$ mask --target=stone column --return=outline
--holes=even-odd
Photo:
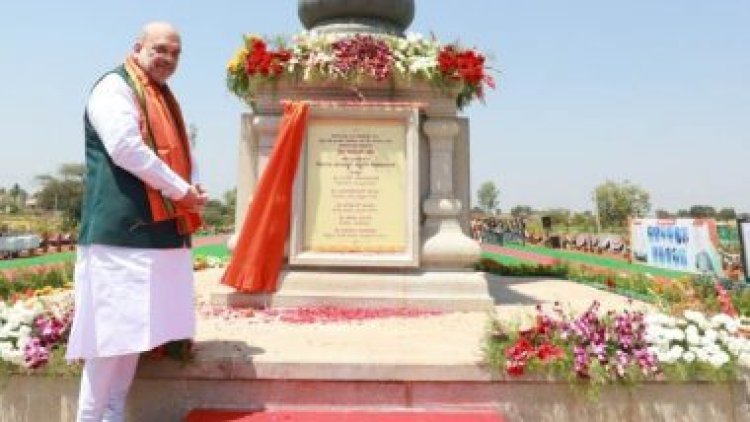
[[[256,145],[258,161],[256,165],[256,180],[259,180],[265,169],[276,141],[280,120],[280,116],[257,116],[254,120],[254,126],[257,132],[258,140]]]
[[[426,217],[422,232],[422,249],[421,260],[424,267],[459,268],[471,267],[480,257],[481,250],[479,245],[463,233],[459,221],[463,204],[455,196],[453,184],[454,144],[459,133],[459,126],[455,117],[428,117],[423,127],[428,139],[430,192],[423,204],[423,211]]]
[[[252,199],[252,195],[265,168],[277,136],[279,117],[270,115],[254,115],[250,113],[244,113],[242,118],[238,160],[238,176],[235,218],[235,231],[226,244],[229,250],[233,250],[236,244],[237,236],[245,219],[248,206]]]

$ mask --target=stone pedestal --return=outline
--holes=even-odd
[[[306,100],[315,103],[351,104],[363,101],[372,104],[407,104],[419,108],[419,123],[417,155],[417,185],[415,202],[419,208],[415,236],[418,244],[417,267],[397,268],[380,265],[349,265],[341,268],[287,265],[280,279],[280,289],[274,297],[236,294],[227,291],[217,292],[213,300],[217,303],[279,306],[313,304],[328,304],[358,306],[410,306],[440,309],[490,309],[493,305],[483,275],[473,271],[473,265],[480,257],[480,246],[468,236],[469,166],[468,121],[457,116],[454,92],[447,92],[419,82],[391,87],[375,83],[361,86],[358,90],[328,82],[312,85],[281,81],[275,88],[259,93],[253,112],[242,115],[242,137],[240,144],[236,225],[239,231],[254,188],[262,173],[274,143],[284,100]]]

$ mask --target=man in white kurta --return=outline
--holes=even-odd
[[[124,420],[125,399],[135,372],[139,354],[172,340],[188,338],[194,336],[195,324],[192,260],[189,244],[178,247],[138,247],[92,243],[79,246],[75,272],[75,315],[67,351],[67,359],[84,359],[86,363],[82,377],[78,421]],[[202,206],[206,200],[206,195],[195,182],[195,165],[192,181],[186,180],[170,168],[142,139],[138,104],[132,88],[120,74],[115,72],[105,75],[93,88],[86,109],[87,122],[97,134],[113,165],[125,170],[147,185],[160,191],[166,198]],[[180,51],[179,35],[171,25],[164,23],[152,23],[145,26],[135,45],[133,57],[149,76],[165,81],[175,71]],[[86,194],[95,195],[96,189],[91,187]],[[94,201],[107,202],[107,196]]]

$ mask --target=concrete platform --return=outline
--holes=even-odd
[[[258,316],[247,318],[227,311],[199,318],[196,361],[185,365],[170,361],[142,360],[129,402],[129,421],[179,421],[193,408],[254,409],[282,409],[499,410],[508,421],[750,421],[750,391],[747,371],[739,382],[713,384],[702,382],[676,383],[647,383],[637,388],[606,387],[596,403],[574,393],[566,382],[538,377],[511,378],[487,371],[481,364],[482,341],[489,312],[456,312],[413,318],[392,318],[321,324],[293,324]],[[489,287],[494,300],[494,312],[503,319],[515,320],[532,312],[535,304],[561,301],[572,310],[582,310],[595,298],[606,309],[626,307],[626,298],[566,281],[490,277]],[[73,421],[79,380],[67,378],[13,376],[0,383],[0,421]],[[215,272],[200,272],[197,281],[199,315],[211,308],[210,295],[215,286]]]
[[[471,271],[388,271],[351,272],[333,268],[327,271],[285,271],[280,276],[280,286],[278,292],[272,295],[239,293],[227,286],[215,286],[210,295],[211,304],[229,306],[270,307],[323,306],[362,307],[404,307],[424,309],[462,311],[487,311],[492,309],[493,301],[488,292],[487,281],[483,273]],[[219,278],[222,270],[209,270],[207,277]]]

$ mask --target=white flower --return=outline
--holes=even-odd
[[[671,339],[677,341],[684,341],[686,338],[685,332],[682,330],[678,328],[674,328],[674,329],[669,330]]]
[[[36,316],[41,310],[37,311],[35,305],[29,304],[28,306],[22,302],[18,301],[13,307],[9,315],[8,321],[18,325],[22,323],[31,324]]]
[[[670,348],[670,352],[677,355],[681,355],[682,354],[684,350],[682,346],[680,345],[674,345]]]
[[[730,358],[728,354],[724,352],[721,352],[713,354],[709,357],[709,363],[713,366],[717,368],[721,367],[722,366],[730,361]]]
[[[647,342],[653,344],[668,343],[671,337],[667,335],[667,331],[659,325],[653,324],[655,325],[647,325],[646,330],[644,337]]]
[[[714,328],[718,329],[724,327],[728,332],[732,334],[736,333],[740,325],[739,319],[735,318],[723,313],[715,315],[711,318],[711,323]]]
[[[743,366],[750,368],[750,352],[742,352],[738,357],[738,363]]]
[[[0,350],[0,359],[20,366],[24,364],[24,353],[19,349],[10,349],[8,350]]]
[[[686,310],[682,313],[685,319],[696,324],[699,328],[704,329],[709,328],[710,324],[703,313],[695,311],[690,310]]]
[[[738,337],[734,337],[730,340],[731,344],[727,347],[733,347],[737,350],[737,354],[746,353],[750,353],[750,339],[747,339]]]
[[[668,350],[664,348],[659,346],[649,346],[647,349],[649,353],[656,355],[658,355],[663,352],[665,352]]]
[[[709,356],[709,355],[703,348],[697,347],[691,347],[689,350],[695,354],[697,360],[701,362],[708,362]]]
[[[3,333],[3,338],[12,339],[16,339],[20,337],[19,328],[21,327],[17,327],[13,329],[5,329]]]
[[[742,352],[746,352],[750,353],[750,339],[744,338],[740,339],[738,340],[740,340],[742,344],[741,349]]]
[[[666,363],[674,363],[680,357],[668,352],[657,352],[656,355],[658,361]]]
[[[410,31],[406,33],[406,41],[410,43],[417,43],[422,42],[424,38],[422,34],[421,33],[413,32]]]
[[[27,344],[31,341],[31,337],[29,336],[19,336],[17,343],[17,346],[19,350],[24,350]]]
[[[17,330],[17,329],[22,323],[22,321],[19,315],[15,313],[11,313],[8,317],[4,326],[4,329],[8,331],[12,331]]]
[[[707,353],[712,354],[721,352],[724,350],[717,343],[707,342],[707,343],[703,345],[704,351],[705,349]]]
[[[695,353],[691,351],[687,351],[683,353],[682,358],[685,361],[689,363],[695,361],[696,357]]]
[[[665,314],[661,313],[651,313],[646,315],[644,319],[647,325],[651,326],[652,325],[669,326],[670,322],[671,322],[672,318]]]
[[[437,66],[437,62],[434,57],[415,57],[409,65],[409,73],[418,73],[433,68]]]
[[[32,329],[31,328],[29,325],[23,325],[18,329],[19,337],[29,337],[31,334]]]
[[[743,351],[745,345],[744,344],[745,341],[742,339],[734,337],[729,337],[725,343],[729,351],[732,355],[736,356],[740,355]]]
[[[697,345],[701,344],[701,337],[698,330],[696,326],[690,323],[685,330],[686,339],[689,345]]]
[[[682,356],[684,351],[683,347],[679,345],[673,345],[670,349],[668,353],[669,353],[672,360],[673,361],[679,360]]]
[[[718,332],[712,329],[708,329],[704,334],[703,338],[702,339],[703,344],[715,344],[718,339]]]
[[[670,342],[670,339],[664,335],[664,332],[649,331],[645,334],[644,338],[647,343],[654,345],[664,345],[668,346]]]

